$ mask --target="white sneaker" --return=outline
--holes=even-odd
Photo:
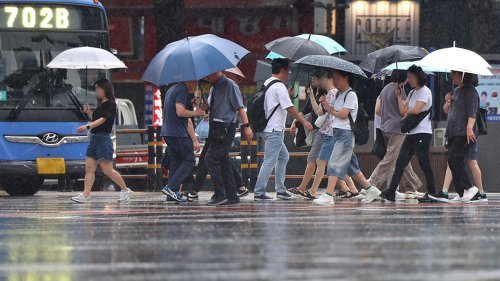
[[[450,202],[448,203],[455,204],[462,203],[463,201],[463,197],[461,197],[458,195],[456,196],[448,201]]]
[[[319,205],[334,205],[334,201],[333,196],[328,195],[326,194],[322,194],[322,195],[318,197],[319,198],[313,200],[312,202]]]
[[[120,193],[120,199],[119,197],[118,202],[121,202],[128,201],[133,193],[133,191],[129,188],[126,189],[128,190],[122,190]]]
[[[415,199],[420,198],[426,195],[424,194],[426,193],[417,192],[419,191],[415,191],[413,192],[409,191],[405,193],[406,199]]]
[[[402,193],[398,191],[396,191],[395,196],[396,200],[399,201],[406,200],[406,194]]]
[[[72,201],[79,203],[86,203],[91,202],[91,196],[85,197],[83,193],[80,193],[76,196],[71,198]]]
[[[366,196],[366,190],[365,189],[361,189],[360,194]]]
[[[470,188],[469,189],[464,191],[464,194],[462,200],[463,202],[470,201],[479,191],[477,187],[474,186]]]
[[[360,191],[360,194],[354,197],[355,199],[362,200],[366,198],[366,195],[361,193]],[[363,189],[362,191],[364,191]]]
[[[370,188],[366,190],[366,198],[360,201],[363,203],[367,204],[373,202],[381,193],[381,192],[377,187],[373,186],[370,187]]]

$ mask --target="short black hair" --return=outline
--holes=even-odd
[[[278,74],[282,71],[280,70],[288,70],[289,68],[289,63],[286,59],[278,58],[272,60],[272,74]]]
[[[312,72],[312,76],[318,78],[324,78],[328,77],[328,72],[320,70],[319,70]]]
[[[487,97],[488,96],[487,92],[483,91],[481,94],[481,96],[486,96]]]
[[[354,82],[354,75],[351,73],[339,70],[334,70],[343,76],[344,77],[348,77],[348,82],[351,87],[353,86]]]
[[[94,88],[97,87],[101,88],[104,90],[106,98],[109,100],[115,100],[115,98],[113,86],[109,80],[107,79],[100,79],[94,83]]]
[[[464,72],[466,73],[455,71],[451,71],[454,73],[459,73],[463,78],[462,80],[463,84],[467,85],[471,85],[475,87],[477,87],[479,84],[478,76],[479,75],[470,73]]]
[[[421,67],[414,65],[410,67],[407,72],[408,74],[412,74],[416,76],[418,81],[419,86],[421,86],[421,87],[426,85],[428,80],[427,75],[423,70]]]
[[[407,77],[407,70],[404,70],[396,69],[392,71],[391,77],[391,81],[397,83],[401,83],[406,81]]]

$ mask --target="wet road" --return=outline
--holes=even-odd
[[[253,204],[252,196],[247,196],[241,206],[232,208],[210,207],[194,204],[182,206],[167,204],[159,193],[137,193],[131,202],[119,205],[115,200],[119,193],[95,193],[91,205],[80,205],[69,202],[69,193],[43,192],[31,198],[10,198],[0,191],[0,280],[18,281],[87,280],[351,280],[500,280],[500,197],[496,196],[488,202],[470,205],[420,204],[413,202],[395,204],[378,202],[365,207],[355,201],[338,201],[334,207],[313,206],[310,202],[299,200],[294,203],[282,202]]]

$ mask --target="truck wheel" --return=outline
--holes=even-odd
[[[9,195],[14,196],[31,196],[35,194],[39,191],[42,186],[44,179],[36,177],[34,178],[16,178],[4,179],[2,182],[2,187]]]

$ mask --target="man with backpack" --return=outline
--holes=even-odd
[[[284,83],[288,79],[289,71],[289,64],[287,60],[283,59],[274,59],[272,62],[272,77],[264,82],[264,89],[262,93],[257,95],[252,112],[252,120],[254,128],[257,132],[263,132],[262,136],[265,142],[265,149],[263,162],[260,169],[254,192],[254,201],[273,201],[276,199],[266,194],[266,186],[274,168],[275,170],[275,187],[278,199],[289,200],[293,199],[284,186],[286,169],[289,158],[289,154],[284,142],[285,130],[287,116],[287,112],[300,122],[309,130],[313,128],[311,124],[304,119],[295,108],[290,98],[289,92]]]

